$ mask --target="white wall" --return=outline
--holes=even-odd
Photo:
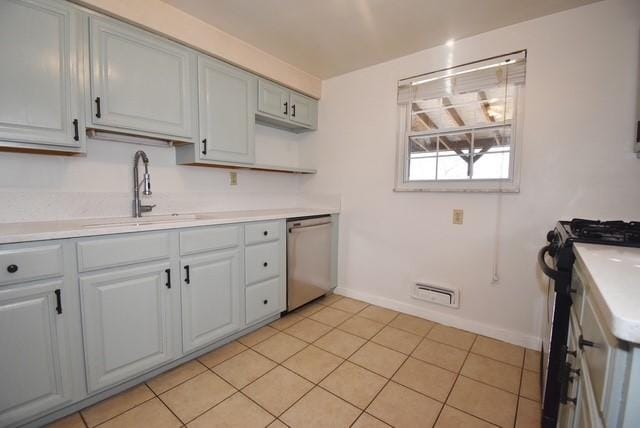
[[[343,293],[532,347],[538,344],[543,306],[544,282],[536,266],[536,252],[544,243],[545,232],[554,226],[555,220],[579,217],[640,219],[640,162],[632,151],[637,86],[640,21],[640,2],[632,0],[611,0],[560,13],[458,41],[451,47],[438,47],[324,81],[318,132],[307,137],[306,160],[320,170],[316,176],[302,178],[305,192],[342,193],[339,284]],[[524,150],[520,193],[502,195],[499,262],[500,282],[492,285],[492,268],[495,239],[495,218],[500,206],[497,194],[425,193],[393,193],[397,137],[396,80],[406,77],[521,49],[528,50],[523,146]],[[409,298],[409,285],[418,280],[459,287],[463,292],[459,311],[417,301]],[[452,208],[465,209],[465,223],[461,226],[451,224]]]

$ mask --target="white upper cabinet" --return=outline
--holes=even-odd
[[[292,92],[290,96],[290,111],[289,120],[293,122],[302,125],[303,127],[314,128],[317,114],[317,101],[305,96]]]
[[[234,67],[208,57],[200,56],[198,60],[200,139],[200,147],[199,152],[201,160],[213,160],[251,163],[255,162],[254,130],[256,103],[256,95],[257,79],[252,75]]]
[[[273,83],[260,79],[259,82],[259,96],[258,94],[259,102],[258,110],[265,113],[286,120],[289,114],[289,91],[282,87]]]
[[[192,142],[196,126],[195,121],[196,77],[195,70],[196,56],[191,50],[149,33],[107,18],[90,16],[91,109],[91,122],[95,128]]]
[[[83,64],[80,38],[82,18],[75,7],[68,2],[52,0],[1,0],[0,5],[0,53],[2,60],[0,67],[0,146],[63,151],[83,151],[85,136],[82,109],[82,70]]]
[[[297,132],[313,130],[317,129],[317,100],[311,98],[290,90],[274,83],[263,79],[259,79],[258,88],[258,108],[256,114],[256,119],[261,123]]]

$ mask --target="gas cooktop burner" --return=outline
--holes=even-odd
[[[568,237],[577,242],[582,242],[636,246],[640,246],[640,222],[604,221],[581,219],[574,219],[569,222],[561,222],[570,236]]]

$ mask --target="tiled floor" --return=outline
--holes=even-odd
[[[217,427],[424,427],[540,427],[540,393],[538,381],[539,354],[516,346],[340,296],[329,296],[225,346],[129,390],[57,422],[55,427]]]

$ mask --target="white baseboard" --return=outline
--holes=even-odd
[[[338,287],[333,291],[337,294],[364,301],[368,303],[427,319],[442,324],[458,328],[527,348],[535,350],[540,350],[541,344],[541,338],[502,328],[468,319],[429,310],[419,306],[396,300],[360,291],[342,287]]]

